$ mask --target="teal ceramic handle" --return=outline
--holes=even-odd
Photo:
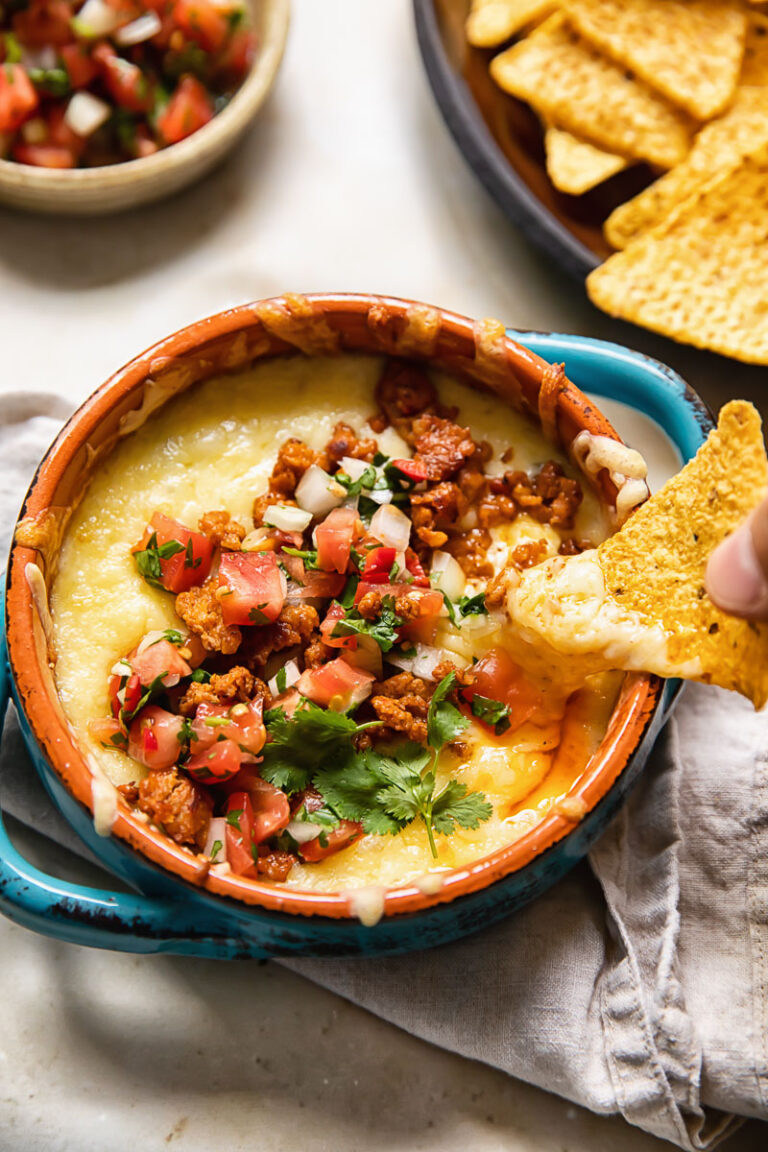
[[[181,903],[132,893],[117,893],[70,883],[48,875],[25,860],[11,843],[0,812],[0,912],[22,926],[57,939],[93,947],[138,953],[177,951],[179,940],[194,941],[195,955],[222,956],[231,955],[233,942],[231,938],[201,932],[198,912],[196,925]],[[0,641],[0,736],[3,727],[10,696],[10,679],[4,635]]]

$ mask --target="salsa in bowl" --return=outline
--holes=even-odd
[[[617,489],[608,474],[584,475],[567,449],[580,432],[616,439],[611,427],[561,373],[507,338],[499,324],[478,324],[429,308],[375,297],[284,298],[226,313],[169,339],[119,373],[76,415],[43,464],[16,534],[9,593],[9,640],[14,679],[31,727],[64,784],[95,816],[98,828],[197,888],[260,908],[368,922],[447,904],[525,869],[566,837],[584,844],[590,816],[631,762],[659,703],[659,680],[643,674],[601,674],[569,689],[524,675],[506,646],[498,574],[596,545],[615,525]],[[32,627],[48,658],[21,650]]]

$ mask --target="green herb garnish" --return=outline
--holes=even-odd
[[[353,607],[347,610],[344,618],[338,621],[330,635],[335,638],[356,635],[372,636],[383,652],[388,652],[398,640],[397,629],[404,621],[396,615],[394,596],[383,597],[381,614],[378,619],[370,620],[363,618],[358,610]]]
[[[162,589],[162,574],[161,561],[167,560],[186,549],[179,541],[171,540],[161,545],[157,544],[157,534],[153,531],[145,549],[134,553],[134,558],[139,572],[148,584]]]
[[[471,709],[473,715],[493,728],[496,735],[500,735],[510,728],[510,708],[501,702],[477,694],[472,698]]]

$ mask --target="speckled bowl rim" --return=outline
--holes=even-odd
[[[183,186],[182,173],[185,168],[191,167],[189,179],[194,179],[197,172],[201,174],[239,138],[264,102],[274,83],[282,60],[289,26],[290,0],[247,0],[252,5],[257,2],[262,8],[260,19],[266,26],[266,33],[245,80],[224,109],[193,135],[150,156],[94,168],[50,169],[0,159],[0,195],[5,190],[18,194],[28,190],[37,195],[46,193],[72,196],[80,191],[91,196],[101,190],[107,195],[132,187],[138,191],[162,178],[164,190],[168,185],[170,192]],[[38,204],[33,204],[35,210],[45,210]],[[143,196],[138,202],[147,202]]]
[[[528,412],[535,417],[539,383],[548,363],[508,337],[451,312],[395,298],[348,294],[317,294],[303,297],[287,296],[238,307],[192,324],[148,349],[113,375],[72,416],[41,463],[22,508],[20,521],[54,525],[57,494],[74,503],[85,487],[84,471],[96,469],[117,440],[117,428],[131,430],[166,400],[193,383],[225,370],[238,371],[254,359],[289,353],[323,354],[335,339],[335,353],[405,354],[465,377],[483,375],[482,383],[505,398],[514,393]],[[6,625],[10,666],[24,712],[38,744],[67,790],[93,814],[93,778],[56,697],[46,655],[45,638],[24,571],[29,562],[46,564],[42,552],[16,542],[11,551],[8,579]],[[174,876],[208,892],[278,912],[337,919],[353,917],[348,894],[291,889],[208,871],[208,865],[139,818],[120,796],[111,833]],[[416,912],[486,887],[523,868],[579,826],[554,810],[517,840],[468,866],[445,873],[440,891],[426,894],[413,884],[386,889],[384,916]],[[661,699],[662,682],[657,677],[636,673],[625,675],[618,701],[601,744],[569,792],[589,813],[602,801],[631,760]],[[568,445],[579,428],[619,439],[609,422],[570,381],[558,397],[556,421],[559,435]],[[412,333],[415,318],[423,330],[425,317],[434,327],[420,348]],[[606,500],[616,495],[606,473],[596,478]]]

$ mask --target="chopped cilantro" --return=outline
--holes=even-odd
[[[456,615],[456,606],[444,590],[439,589],[443,598],[451,622],[454,626],[458,626],[458,623]]]
[[[195,558],[194,554],[192,537],[189,537],[185,550],[185,558],[184,565],[185,569],[196,568],[200,566],[202,562],[202,557]]]
[[[211,673],[200,667],[192,671],[190,679],[192,682],[199,683],[208,683],[211,678]]]
[[[218,854],[222,851],[223,847],[222,841],[216,839],[213,843],[209,859],[211,864],[215,864],[217,861]]]
[[[162,588],[162,574],[161,561],[166,560],[184,550],[184,546],[174,539],[158,546],[156,533],[152,533],[145,549],[134,553],[134,558],[139,572],[149,585]]]
[[[317,558],[318,554],[316,550],[302,550],[290,547],[284,547],[282,551],[289,555],[298,557],[304,560],[304,565],[307,570],[314,570],[318,568]]]
[[[260,770],[264,779],[289,793],[301,791],[309,786],[313,773],[326,763],[342,765],[354,754],[352,736],[368,728],[379,726],[379,721],[359,725],[352,719],[342,713],[326,710],[305,700],[289,720],[281,708],[268,710],[264,719],[270,738],[262,753],[263,758]]]
[[[162,638],[177,647],[183,647],[186,642],[186,638],[178,631],[174,629],[167,629],[162,633]]]
[[[145,690],[135,707],[129,711],[122,707],[119,712],[119,721],[124,728],[127,728],[130,722],[147,703],[153,697],[159,694],[165,690],[165,685],[164,683],[167,673],[164,672],[157,676]]]
[[[395,602],[392,596],[383,597],[380,617],[375,620],[368,620],[362,617],[357,609],[353,607],[347,610],[345,617],[336,624],[331,634],[333,638],[353,635],[369,635],[375,640],[383,652],[388,652],[398,640],[397,629],[404,621],[395,614]]]
[[[11,32],[7,32],[3,34],[3,39],[5,47],[5,64],[15,64],[20,62],[23,54],[21,46],[16,36]]]
[[[360,578],[357,574],[351,574],[348,578],[339,601],[342,607],[346,609],[352,609],[356,593]]]
[[[377,473],[375,468],[370,464],[357,480],[353,480],[346,472],[339,471],[334,475],[334,479],[346,489],[349,497],[359,496],[363,489],[371,490],[375,485],[377,478]]]
[[[285,666],[282,666],[278,671],[275,678],[277,689],[280,694],[286,691],[287,685],[287,675]]]
[[[255,607],[250,609],[248,615],[249,622],[259,625],[270,623],[268,618],[263,611],[267,606],[267,601]]]
[[[228,825],[237,829],[237,831],[242,832],[240,824],[240,819],[243,815],[244,809],[232,809],[227,813],[225,818]]]
[[[188,717],[184,717],[182,721],[182,725],[177,735],[178,742],[183,745],[188,743],[192,738],[193,734],[192,725],[192,720]]]
[[[69,93],[71,85],[68,72],[61,66],[48,69],[40,68],[28,68],[27,73],[29,78],[35,87],[47,95],[57,98],[64,97]]]
[[[496,735],[500,735],[510,727],[510,710],[508,706],[499,701],[476,694],[472,699],[471,708],[473,715],[493,728]]]
[[[440,681],[431,699],[427,717],[428,741],[436,754],[448,743],[455,739],[468,727],[469,721],[447,698],[456,686],[456,675],[452,672]]]
[[[392,583],[394,582],[400,570],[400,566],[395,560],[389,572],[389,582]]]
[[[461,597],[458,602],[459,610],[462,616],[477,615],[487,614],[488,610],[485,605],[485,592],[481,591],[472,596],[466,595]]]

